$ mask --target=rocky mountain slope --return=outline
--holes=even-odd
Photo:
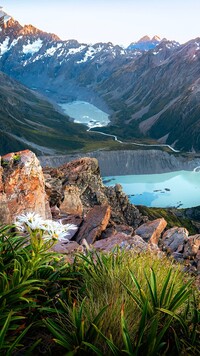
[[[101,83],[100,90],[102,94],[106,92],[105,96],[112,107],[117,112],[115,120],[117,126],[123,127],[123,136],[130,138],[133,134],[139,137],[149,137],[154,138],[161,142],[170,144],[181,150],[194,150],[198,151],[200,146],[199,136],[200,124],[199,116],[200,112],[199,99],[199,93],[200,73],[199,69],[200,53],[200,37],[181,46],[167,42],[162,42],[157,46],[155,50],[146,52],[141,58],[136,60],[123,68],[123,72],[120,70],[116,71],[106,82]]]
[[[200,151],[199,135],[200,125],[199,85],[200,79],[199,63],[200,59],[200,39],[198,38],[181,45],[174,41],[160,40],[156,37],[151,40],[145,37],[138,42],[143,45],[147,42],[155,42],[153,49],[129,47],[125,49],[119,46],[115,46],[111,43],[98,43],[93,45],[81,44],[74,40],[62,41],[55,35],[42,32],[30,25],[22,27],[18,22],[11,18],[1,24],[0,41],[0,69],[4,72],[31,88],[41,92],[50,98],[58,102],[64,102],[79,99],[92,102],[101,107],[110,108],[112,123],[107,130],[118,135],[122,138],[130,139],[135,138],[159,140],[159,142],[169,144],[180,150],[187,151]]]

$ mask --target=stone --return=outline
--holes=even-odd
[[[111,211],[111,209],[109,205],[99,206],[101,205],[95,205],[89,212],[84,220],[83,224],[80,228],[77,237],[76,235],[76,240],[79,244],[84,239],[86,240],[88,244],[91,244],[99,238],[104,230],[105,230],[109,222]]]
[[[59,207],[64,198],[64,195],[62,183],[61,179],[56,177],[52,177],[49,175],[46,174],[44,175],[45,179],[45,190],[47,194],[49,201],[50,206],[52,207],[57,206],[55,207]]]
[[[123,233],[117,233],[115,235],[105,239],[97,241],[93,244],[93,248],[97,250],[98,251],[106,252],[110,252],[117,248],[118,246],[120,249],[131,250],[132,250],[137,253],[143,252],[148,250],[148,245],[141,237],[136,235],[134,236],[127,235]]]
[[[183,263],[184,259],[183,258],[183,254],[178,252],[174,252],[171,254],[171,258],[172,256],[174,260],[180,263]]]
[[[122,225],[124,224],[117,225],[113,223],[111,224],[109,224],[105,231],[102,233],[101,237],[102,239],[113,236],[118,233],[124,233],[126,235],[133,235],[133,227],[126,225]]]
[[[189,236],[188,240],[187,240],[185,245],[184,248],[183,257],[186,258],[194,258],[197,254],[200,249],[200,234],[196,234],[196,235]]]
[[[60,211],[71,215],[80,215],[80,217],[83,213],[83,206],[80,197],[80,191],[78,187],[71,185],[64,187],[64,200],[61,202],[60,207]]]
[[[103,231],[101,235],[101,239],[103,239],[113,236],[117,233],[114,226],[110,226],[108,225],[105,231]]]
[[[164,251],[171,253],[180,251],[180,245],[182,250],[182,245],[184,245],[188,240],[188,232],[186,228],[180,227],[173,227],[165,232],[163,235],[163,237],[161,243]]]
[[[75,241],[71,241],[67,243],[58,241],[51,249],[53,251],[57,253],[66,254],[73,254],[77,252],[83,252],[83,247],[76,242]]]
[[[63,224],[73,224],[77,226],[78,227],[80,227],[82,225],[83,219],[81,216],[77,215],[63,215],[60,220],[62,223]]]
[[[56,206],[52,206],[51,209],[52,218],[56,219],[56,220],[60,218],[61,214],[60,213],[60,209]]]
[[[133,231],[133,227],[127,225],[123,225],[119,224],[121,225],[116,225],[115,228],[116,232],[120,232],[125,234],[128,235],[132,235],[134,230]]]
[[[166,227],[167,225],[167,223],[164,218],[161,218],[154,220],[143,224],[140,226],[135,230],[135,234],[139,235],[140,236],[147,242],[154,244],[158,244],[158,242],[160,238],[162,233]]]
[[[38,213],[42,218],[51,218],[51,213],[46,193],[45,192],[45,183],[43,173],[39,161],[33,152],[27,150],[14,153],[10,153],[2,157],[1,156],[0,177],[0,223],[5,224],[12,224],[17,216],[23,213],[30,212]]]

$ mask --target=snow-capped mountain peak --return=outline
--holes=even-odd
[[[149,36],[145,35],[136,42],[132,42],[128,47],[129,50],[136,50],[147,51],[153,49],[159,44],[161,40],[159,36],[156,35],[151,39]]]
[[[9,15],[5,12],[4,13],[3,7],[0,6],[0,27],[5,26],[7,22],[11,19],[11,16]]]

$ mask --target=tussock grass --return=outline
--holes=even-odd
[[[34,254],[28,238],[17,236],[12,226],[0,227],[0,355],[7,355],[96,355],[171,355],[197,355],[200,347],[199,338],[199,295],[190,276],[183,273],[180,265],[175,265],[163,255],[158,255],[150,253],[134,254],[129,251],[116,250],[108,254],[99,254],[91,251],[86,255],[77,255],[73,264],[65,263],[63,256],[43,250],[38,251]]]
[[[128,329],[133,336],[138,330],[141,317],[141,311],[138,305],[132,297],[129,291],[136,294],[139,292],[133,280],[133,275],[141,287],[144,294],[149,300],[151,297],[148,284],[151,278],[152,269],[156,277],[156,292],[159,298],[163,290],[163,284],[171,270],[170,280],[173,281],[173,295],[176,295],[183,285],[187,282],[187,278],[181,270],[181,266],[177,265],[173,265],[172,261],[163,256],[159,258],[156,254],[146,253],[138,255],[131,253],[117,251],[116,254],[100,255],[95,263],[91,254],[87,258],[83,257],[85,263],[85,267],[82,273],[85,283],[85,293],[87,297],[84,306],[84,310],[88,320],[92,320],[100,311],[106,305],[108,305],[101,324],[101,332],[108,337],[112,333],[112,338],[118,347],[122,347],[123,341],[121,331],[121,308],[123,306],[126,323]],[[185,308],[185,305],[181,305],[178,312]]]

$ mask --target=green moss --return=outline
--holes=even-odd
[[[18,163],[19,162],[21,158],[20,154],[15,154],[13,157],[13,161],[14,163]]]

